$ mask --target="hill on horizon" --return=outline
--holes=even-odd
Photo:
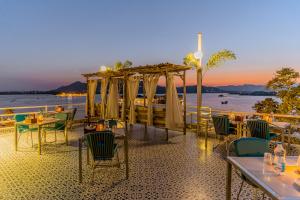
[[[234,85],[218,86],[214,87],[208,86],[203,86],[203,92],[206,93],[215,93],[234,92],[244,93],[251,92],[258,92],[256,91],[265,92],[270,92],[264,85],[244,84],[242,85]],[[81,81],[76,81],[72,83],[71,84],[59,87],[53,90],[50,91],[53,92],[58,93],[61,92],[78,92],[83,93],[81,92],[86,92],[86,83],[80,82]],[[196,93],[197,89],[196,90],[196,85],[188,85],[190,86],[186,86],[187,90],[187,93]],[[157,88],[157,93],[160,94],[165,93],[165,86],[158,85]],[[178,91],[179,93],[183,93],[183,87],[178,87]],[[142,84],[141,82],[139,89],[139,93],[142,93]],[[98,93],[100,89],[100,84],[98,84],[97,91]]]

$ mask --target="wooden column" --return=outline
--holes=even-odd
[[[142,77],[143,85],[143,96],[144,102],[143,103],[144,107],[146,107],[146,103],[145,90],[144,84],[145,80],[145,76],[143,73],[143,79]]]
[[[165,74],[166,80],[166,86],[165,97],[167,98],[168,84],[168,72],[167,70]],[[166,124],[165,125],[166,139],[167,142],[168,140],[168,127],[167,129]],[[167,121],[165,118],[165,120],[165,124]]]
[[[144,86],[145,80],[145,76],[143,73],[143,79],[142,77],[143,81],[143,98],[144,102],[143,103],[145,109],[146,107],[146,103],[145,88],[145,84]],[[144,124],[144,139],[147,139],[147,120]]]
[[[89,95],[89,80],[87,76],[86,81],[86,88],[87,92],[86,97],[86,101],[87,105],[86,106],[87,111],[88,123],[90,120],[90,110]]]
[[[184,71],[183,74],[183,96],[184,106],[184,110],[183,110],[184,112],[183,119],[184,117],[183,122],[184,122],[183,129],[184,135],[186,135],[186,71]]]
[[[126,179],[130,178],[129,177],[129,171],[128,154],[128,131],[127,114],[127,82],[128,77],[126,73],[124,76],[124,86],[123,101],[125,109],[124,112],[125,131],[124,144],[124,156],[125,160],[126,174]]]

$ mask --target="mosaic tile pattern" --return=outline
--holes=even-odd
[[[83,130],[79,127],[70,134],[70,146],[64,146],[62,134],[58,138],[58,144],[50,143],[43,146],[42,156],[38,156],[36,146],[32,149],[26,141],[26,136],[21,137],[20,150],[16,153],[13,149],[13,139],[12,134],[5,134],[0,136],[0,200],[15,199],[117,199],[179,199],[220,200],[225,199],[225,175],[226,163],[220,156],[218,151],[212,153],[212,145],[216,142],[213,138],[209,140],[207,152],[204,147],[204,140],[197,138],[194,133],[189,133],[185,136],[178,132],[170,131],[169,142],[165,142],[165,134],[163,130],[151,128],[145,137],[142,126],[134,126],[130,135],[129,148],[130,179],[126,180],[124,163],[120,168],[103,168],[97,170],[94,183],[90,183],[91,169],[86,164],[86,151],[83,152],[83,184],[78,184],[78,153],[77,140]],[[252,199],[253,187],[245,185],[240,199]],[[239,178],[234,175],[233,180],[233,197],[235,197],[241,182]],[[123,147],[120,151],[120,158],[123,162]],[[49,141],[54,138],[49,135]]]

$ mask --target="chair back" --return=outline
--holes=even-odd
[[[241,138],[233,142],[234,146],[234,151],[237,157],[263,157],[265,153],[269,151],[269,141],[264,139],[251,137],[252,138]]]
[[[25,120],[27,116],[26,114],[16,114],[14,118],[16,122],[21,122]],[[27,131],[28,129],[29,131],[29,126],[27,125],[18,125],[17,128],[19,133],[22,133]]]
[[[20,122],[25,120],[27,116],[28,115],[22,114],[17,114],[17,116],[16,114],[14,118],[16,122]]]
[[[218,135],[229,135],[229,120],[228,116],[212,116],[214,128],[215,128],[215,133]]]
[[[247,123],[248,130],[250,131],[251,137],[253,137],[265,139],[269,140],[270,139],[269,126],[267,122],[263,120],[248,120]]]
[[[98,132],[93,132],[86,135],[85,135],[87,143],[92,155],[94,160],[109,160],[113,158],[114,156],[114,151],[115,147],[114,142],[114,136],[112,132],[110,131],[96,131]]]
[[[56,122],[55,125],[55,129],[58,130],[64,130],[66,125],[66,122],[68,118],[68,114],[66,113],[57,113],[55,116],[56,119],[62,120],[63,121]]]
[[[74,108],[69,119],[69,120],[73,121],[77,112],[77,108]]]
[[[117,120],[111,119],[110,120],[109,118],[108,123],[109,128],[114,128],[112,127],[117,126]]]

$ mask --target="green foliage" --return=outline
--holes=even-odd
[[[220,66],[223,63],[228,60],[236,60],[236,56],[232,51],[224,49],[224,50],[219,51],[213,54],[209,57],[209,59],[206,64],[206,69],[208,70],[212,68]]]
[[[123,68],[123,66],[122,62],[118,61],[114,64],[114,69],[117,70],[119,70]]]
[[[298,72],[291,68],[281,68],[283,69],[277,71],[273,79],[268,82],[267,84],[267,88],[274,90],[277,94],[278,98],[282,101],[281,102],[278,106],[278,112],[282,114],[291,114],[295,112],[299,114],[300,112],[300,86],[298,82],[297,84],[297,80],[300,76]]]
[[[257,102],[253,107],[254,110],[256,110],[256,112],[261,113],[277,113],[279,108],[279,103],[272,98],[266,98],[265,100]]]
[[[117,61],[114,66],[114,68],[116,71],[124,68],[128,68],[132,66],[132,62],[128,60],[126,60],[123,64],[121,61]]]
[[[127,68],[131,67],[133,63],[131,61],[127,60],[126,60],[123,65],[123,68]]]

